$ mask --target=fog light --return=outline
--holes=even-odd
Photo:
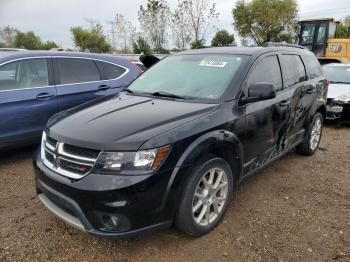
[[[119,227],[120,221],[118,217],[111,215],[113,216],[104,215],[103,218],[103,222],[106,227],[111,230],[117,230]]]

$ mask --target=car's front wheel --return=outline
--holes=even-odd
[[[323,124],[323,117],[321,113],[316,113],[311,124],[310,130],[308,136],[305,141],[296,147],[297,152],[304,155],[313,155],[316,151],[319,145],[321,139]]]
[[[197,162],[194,167],[186,182],[176,219],[176,226],[182,231],[192,236],[200,236],[209,232],[219,223],[228,207],[231,198],[233,187],[233,178],[231,169],[227,162],[223,159],[212,155],[208,155]]]

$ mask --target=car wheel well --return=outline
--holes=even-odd
[[[231,147],[217,147],[212,149],[207,153],[215,155],[222,158],[230,165],[232,172],[234,180],[234,182],[240,181],[239,180],[241,173],[241,164],[238,156]]]
[[[322,106],[320,106],[316,112],[317,113],[321,113],[323,117],[323,119],[326,119],[326,108],[323,104]]]

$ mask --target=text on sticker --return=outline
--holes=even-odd
[[[199,65],[201,66],[216,67],[222,68],[226,66],[227,62],[223,61],[206,60],[202,60],[200,64]]]

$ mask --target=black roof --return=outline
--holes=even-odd
[[[214,47],[197,49],[184,51],[175,54],[173,55],[192,54],[235,54],[257,56],[266,53],[270,52],[279,51],[293,52],[302,54],[307,55],[313,55],[313,53],[305,49],[298,48],[285,46],[262,47],[239,47],[230,46],[226,47]]]

